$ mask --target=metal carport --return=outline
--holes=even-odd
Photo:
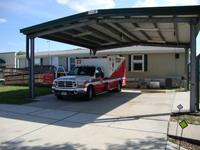
[[[190,78],[190,108],[191,112],[196,111],[197,93],[196,57],[196,38],[200,28],[200,6],[179,6],[177,7],[161,7],[139,8],[128,8],[116,9],[94,10],[70,16],[51,21],[26,28],[20,30],[20,32],[26,35],[26,52],[30,70],[30,94],[31,98],[34,98],[34,43],[36,37],[47,39],[60,42],[79,46],[89,48],[94,55],[99,50],[136,45],[156,46],[173,47],[180,47],[185,48],[187,61],[190,52],[191,69]],[[189,90],[189,74],[187,74],[187,87]],[[189,73],[189,67],[186,67]],[[184,65],[188,66],[188,62]]]

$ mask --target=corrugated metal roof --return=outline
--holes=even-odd
[[[79,46],[95,50],[110,49],[110,48],[125,47],[135,45],[161,46],[182,47],[189,47],[190,39],[190,23],[199,24],[200,18],[200,6],[180,6],[176,7],[166,7],[144,8],[128,8],[118,9],[96,10],[86,12],[74,15],[51,21],[30,27],[22,29],[19,31],[31,37],[38,37],[70,44]]]

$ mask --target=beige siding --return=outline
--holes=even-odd
[[[126,57],[127,75],[127,77],[128,79],[133,78],[151,78],[149,79],[156,78],[165,78],[171,76],[180,77],[185,75],[185,58],[184,53],[179,53],[179,59],[175,59],[175,53],[149,53],[148,56],[148,68],[147,72],[132,72],[128,70],[129,63],[128,62],[128,55],[130,54],[125,54],[122,56]],[[66,67],[66,57],[69,57],[67,56],[59,56],[59,65],[62,65]],[[24,58],[17,58],[21,61],[18,62],[21,64],[19,64],[21,68],[26,66],[28,65]],[[50,64],[49,57],[42,57],[43,59],[43,65],[48,65]],[[77,55],[80,56],[82,55]]]
[[[50,64],[49,61],[50,63],[49,57],[42,57],[43,59],[43,65],[50,65]]]
[[[145,72],[132,72],[128,70],[129,63],[128,62],[128,55],[123,55],[126,57],[127,71],[127,78],[163,78],[171,76],[180,76],[180,77],[185,75],[185,65],[184,67],[185,58],[184,53],[180,53],[178,59],[175,59],[175,54],[173,53],[167,53],[163,54],[147,54],[148,56],[148,64],[147,62],[148,70]]]
[[[59,65],[66,66],[67,62],[66,63],[67,57],[63,56],[59,56]]]
[[[28,67],[28,62],[26,58],[19,58],[17,59],[18,63],[18,68],[23,68]]]

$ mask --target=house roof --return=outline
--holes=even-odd
[[[93,10],[58,19],[33,26],[26,28],[20,30],[20,32],[31,37],[38,37],[42,38],[79,46],[94,50],[98,50],[130,46],[135,45],[140,45],[172,47],[189,47],[190,41],[190,24],[198,25],[197,28],[196,33],[198,33],[200,25],[200,10],[200,6],[178,6],[174,7],[166,7],[132,8],[110,9]]]
[[[98,55],[108,55],[121,54],[125,54],[142,53],[177,53],[184,53],[184,48],[161,47],[145,46],[129,46],[131,47],[126,47],[120,48],[110,49],[102,51],[98,51],[97,54]],[[89,55],[90,50],[88,49],[82,49],[78,48],[80,49],[62,50],[46,51],[36,52],[35,55],[36,57],[55,56],[76,56],[85,55]],[[25,57],[25,55],[17,55],[17,58]]]
[[[0,52],[0,54],[7,54],[14,53],[15,54],[17,52]]]

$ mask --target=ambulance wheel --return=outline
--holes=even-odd
[[[119,80],[117,87],[115,91],[117,92],[121,92],[121,90],[122,86],[120,81]]]
[[[92,86],[88,86],[86,96],[87,101],[88,100],[92,100],[94,95],[94,90]]]

